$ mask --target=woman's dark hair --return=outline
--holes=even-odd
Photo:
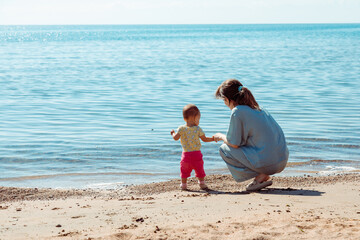
[[[238,105],[246,105],[253,109],[260,110],[260,108],[254,97],[249,89],[243,86],[238,80],[234,79],[228,79],[221,84],[216,91],[215,96],[216,98],[220,99],[224,99],[225,97],[230,100],[232,100]]]
[[[199,114],[200,114],[200,112],[196,105],[192,104],[190,104],[186,105],[183,109],[183,117],[184,119],[188,119],[193,116],[195,117],[196,116]]]

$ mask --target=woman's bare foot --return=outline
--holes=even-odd
[[[270,176],[266,174],[260,173],[259,175],[255,177],[255,180],[260,183],[264,182],[270,179]]]

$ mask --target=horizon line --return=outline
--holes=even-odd
[[[113,25],[111,26],[118,25],[131,26],[136,25],[143,26],[150,25],[148,26],[155,25],[291,25],[289,24],[296,25],[312,25],[319,24],[317,25],[326,24],[360,24],[360,22],[297,22],[281,23],[275,22],[273,23],[89,23],[85,24],[81,23],[75,23],[53,24],[4,24],[0,24],[0,26],[87,26],[91,25],[95,26],[108,25]]]

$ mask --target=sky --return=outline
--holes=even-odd
[[[0,25],[25,25],[82,24],[228,24],[271,23],[360,23],[360,0],[0,0]]]

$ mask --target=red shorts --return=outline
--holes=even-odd
[[[183,152],[181,158],[180,166],[181,174],[180,173],[181,178],[187,178],[191,176],[192,169],[193,170],[195,170],[195,176],[198,178],[204,178],[206,175],[204,169],[203,155],[202,155],[201,151],[195,151],[191,152]]]

